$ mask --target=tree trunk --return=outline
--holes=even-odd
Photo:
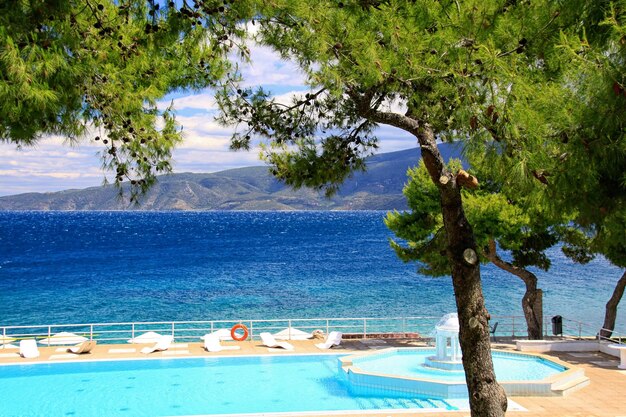
[[[462,351],[472,417],[487,417],[504,416],[507,406],[506,395],[503,388],[497,383],[492,361],[490,341],[490,330],[487,311],[485,307],[480,275],[480,264],[476,252],[476,245],[472,229],[464,214],[459,186],[454,175],[446,170],[444,162],[437,147],[434,134],[430,126],[426,125],[421,127],[418,137],[423,159],[433,181],[439,187],[444,225],[447,237],[447,255],[451,262],[452,278],[460,326],[459,338]]]
[[[600,337],[608,338],[612,335],[615,325],[616,318],[617,314],[617,308],[626,287],[626,270],[618,281],[615,287],[612,295],[606,305],[605,316],[603,327],[600,331]]]
[[[543,312],[542,305],[542,290],[537,288],[537,277],[531,272],[523,268],[517,267],[501,259],[497,254],[495,241],[492,238],[489,243],[488,249],[486,256],[495,266],[520,278],[524,283],[527,288],[522,300],[522,306],[527,326],[528,338],[531,340],[542,340],[542,333]]]
[[[452,278],[460,326],[459,338],[463,359],[472,417],[504,417],[507,406],[507,398],[504,390],[496,381],[491,352],[488,315],[484,302],[480,276],[480,264],[473,232],[464,214],[459,184],[456,179],[456,174],[448,171],[437,146],[435,135],[431,126],[415,119],[410,110],[404,115],[397,113],[380,111],[371,107],[371,94],[351,93],[357,104],[357,110],[362,116],[376,122],[394,126],[413,134],[418,140],[423,160],[431,178],[439,189],[444,225],[447,237],[447,255],[451,263]]]

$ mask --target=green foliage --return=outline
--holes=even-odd
[[[551,50],[559,53],[546,53],[544,49],[523,51],[526,56],[541,64],[530,68],[526,66],[512,66],[498,76],[512,86],[510,94],[506,95],[506,104],[516,117],[510,119],[507,130],[495,140],[489,132],[482,130],[475,133],[472,142],[473,165],[487,167],[507,185],[528,200],[532,200],[555,216],[565,214],[573,219],[572,231],[563,233],[565,253],[576,261],[587,262],[597,253],[601,253],[618,266],[626,266],[626,235],[624,231],[624,213],[626,209],[626,141],[624,135],[626,124],[626,67],[626,2],[598,2],[581,0],[562,4],[556,23],[559,27],[558,36]]]
[[[487,182],[487,186],[482,186],[476,190],[463,190],[462,195],[465,214],[472,227],[479,248],[487,248],[491,240],[496,241],[502,249],[511,251],[514,265],[519,267],[534,266],[547,270],[551,264],[543,251],[557,243],[557,234],[540,217],[538,209],[533,211],[534,218],[524,209],[511,201],[502,193],[493,191],[494,183]],[[439,196],[437,188],[429,178],[425,165],[422,161],[418,167],[408,171],[409,179],[403,191],[411,211],[388,213],[384,223],[404,242],[391,241],[391,245],[401,259],[406,262],[413,261],[421,261],[420,272],[430,275],[447,275],[451,272],[445,250],[446,244],[445,233],[439,207]],[[448,171],[457,172],[461,167],[461,161],[451,160],[448,165]],[[483,251],[479,256],[482,263],[489,262]]]
[[[103,144],[103,167],[114,171],[116,184],[128,179],[136,190],[146,189],[156,173],[170,171],[171,150],[182,138],[171,109],[159,110],[157,103],[164,95],[182,88],[198,89],[211,85],[226,72],[228,66],[225,57],[242,31],[235,24],[249,13],[248,2],[239,2],[237,8],[214,1],[196,2],[193,8],[183,3],[138,0],[116,1],[112,0],[58,1],[26,0],[18,2],[1,2],[0,11],[0,141],[14,143],[18,146],[35,144],[41,136],[52,134],[67,136],[72,142],[91,137]]]
[[[248,148],[253,136],[268,140],[262,152],[279,177],[296,187],[302,185],[334,189],[353,170],[362,168],[363,159],[377,149],[377,140],[371,133],[378,123],[386,123],[414,133],[413,128],[398,121],[405,116],[431,127],[443,139],[450,140],[465,136],[479,126],[496,133],[510,116],[499,93],[507,87],[494,77],[508,65],[529,65],[529,59],[521,52],[536,45],[528,39],[540,38],[551,29],[554,8],[549,2],[469,1],[344,1],[323,0],[315,2],[276,1],[260,7],[257,40],[297,63],[306,75],[310,91],[290,104],[278,103],[265,91],[252,92],[238,86],[238,76],[234,73],[232,82],[225,83],[217,99],[222,110],[221,123],[239,127],[232,141],[235,148]],[[344,169],[328,170],[330,160],[333,164],[344,161]],[[306,160],[310,169],[301,170]]]

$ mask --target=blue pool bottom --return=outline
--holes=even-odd
[[[418,397],[406,398],[390,395],[353,395],[337,371],[338,355],[290,355],[286,356],[264,356],[106,361],[2,366],[0,375],[3,397],[12,401],[0,401],[0,415],[6,417],[28,416],[133,417],[180,416],[288,412],[318,412],[405,409],[440,409],[453,410],[467,407],[467,400],[446,400]]]

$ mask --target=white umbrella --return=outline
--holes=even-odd
[[[155,343],[161,340],[162,335],[158,333],[150,331],[130,339],[127,341],[128,343],[145,344]]]
[[[84,341],[88,340],[88,338],[72,333],[68,332],[61,332],[51,336],[38,341],[39,343],[49,345],[73,345],[81,343]]]
[[[205,340],[206,336],[217,337],[221,340],[233,340],[231,336],[231,333],[229,329],[219,329],[201,337],[202,340]]]
[[[274,338],[278,340],[305,340],[313,338],[313,334],[305,332],[295,328],[286,328],[274,334]]]
[[[0,345],[5,344],[7,344],[12,342],[16,340],[16,339],[6,336],[0,335]]]

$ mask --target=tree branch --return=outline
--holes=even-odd
[[[500,258],[496,251],[496,244],[494,240],[490,238],[487,250],[485,251],[485,255],[489,260],[491,262],[498,267],[518,277],[523,280],[527,288],[532,289],[537,289],[537,279],[535,275],[523,268],[518,267]]]

